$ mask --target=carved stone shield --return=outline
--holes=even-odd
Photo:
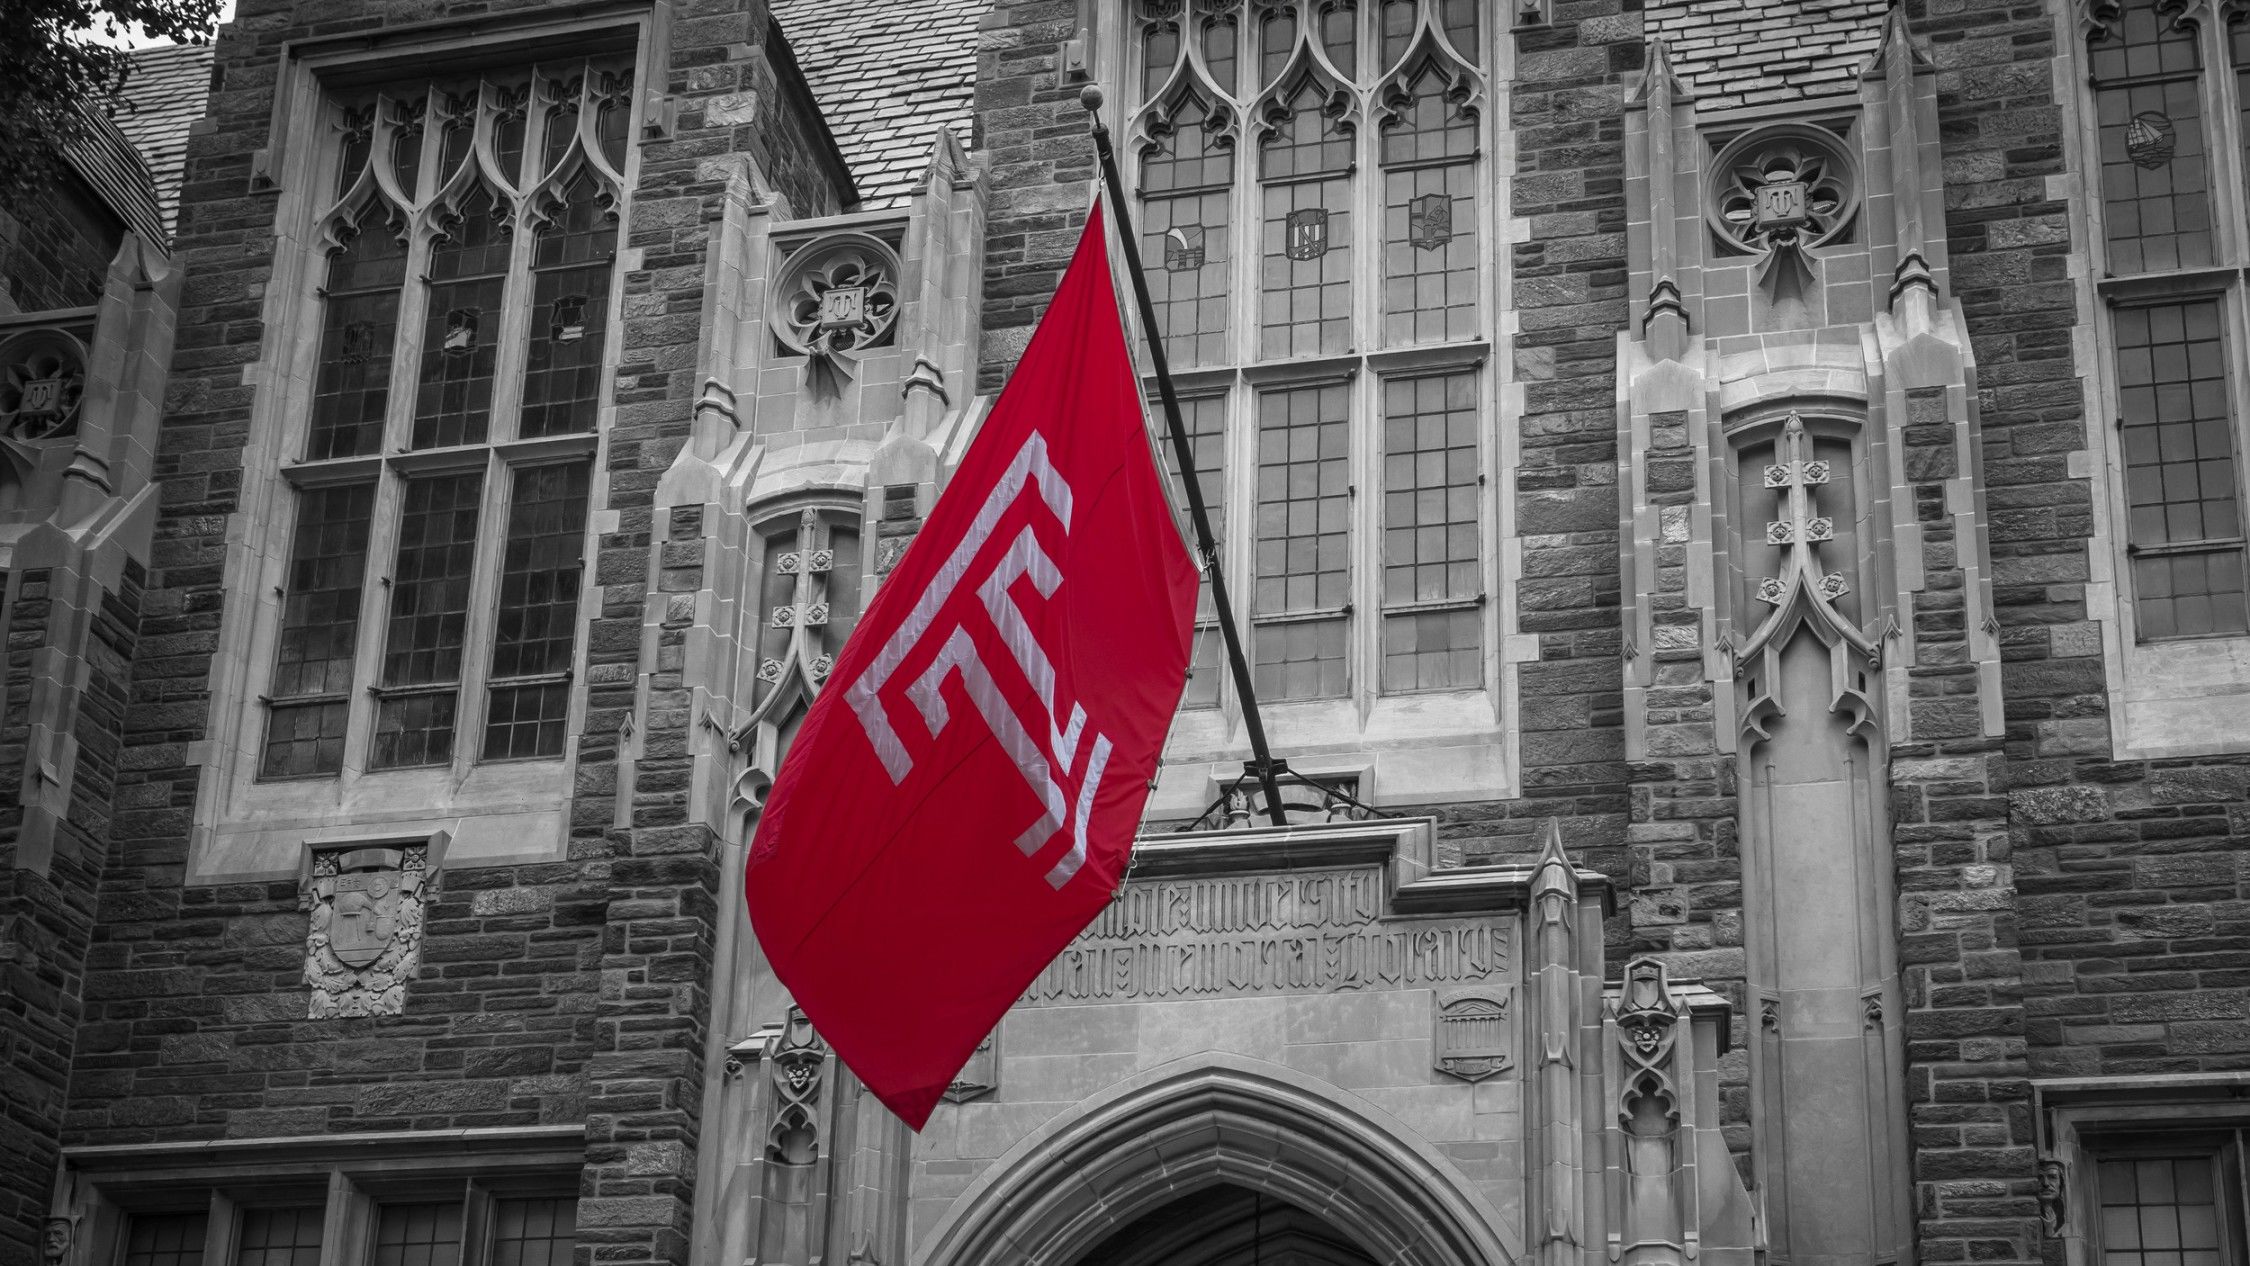
[[[997,1028],[984,1038],[941,1096],[946,1102],[961,1103],[992,1093],[997,1087],[999,1068],[997,1046]]]
[[[365,968],[379,959],[395,935],[401,890],[397,872],[378,871],[337,875],[329,933],[331,950],[338,959],[352,968]]]
[[[1513,1044],[1507,995],[1503,992],[1476,990],[1451,993],[1440,998],[1436,1006],[1433,1045],[1437,1070],[1473,1083],[1495,1075],[1513,1066]]]

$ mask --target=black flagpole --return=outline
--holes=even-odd
[[[1191,443],[1185,428],[1141,262],[1136,235],[1109,132],[1099,113],[1104,98],[1099,87],[1090,85],[1081,90],[1080,102],[1089,115],[1091,132],[1100,161],[1165,414],[1170,441],[1185,490],[1190,516],[1230,669],[1241,702],[1253,756],[1248,768],[1259,777],[1273,826],[1287,826],[1279,792],[1276,763],[1270,753],[1248,665],[1242,647],[1206,507],[1199,485]]]

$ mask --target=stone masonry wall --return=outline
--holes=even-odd
[[[5,613],[5,697],[0,703],[0,776],[10,780],[0,815],[0,1068],[9,1090],[0,1097],[0,1266],[29,1266],[38,1260],[38,1239],[52,1183],[64,1121],[74,1043],[83,1021],[90,944],[105,863],[124,708],[137,643],[143,574],[138,564],[127,563],[117,592],[96,591],[86,656],[86,675],[70,731],[77,744],[69,809],[44,870],[20,868],[16,847],[24,813],[13,791],[25,773],[31,727],[31,682],[35,655],[51,645],[66,613],[53,591],[58,573],[45,569],[26,570]]]
[[[708,832],[684,826],[687,715],[673,648],[642,644],[643,615],[660,584],[652,490],[686,436],[694,397],[708,228],[729,176],[749,156],[802,214],[841,210],[849,189],[814,125],[783,111],[764,0],[683,0],[670,6],[669,58],[649,87],[674,103],[670,134],[645,140],[624,238],[622,356],[608,450],[609,494],[588,561],[601,588],[599,610],[588,611],[587,731],[580,748],[567,858],[551,864],[445,871],[404,1017],[309,1022],[301,976],[307,920],[293,882],[182,887],[197,779],[188,746],[207,735],[229,516],[239,508],[242,448],[258,379],[264,289],[272,269],[274,198],[250,188],[252,155],[267,143],[278,57],[284,41],[396,24],[539,10],[536,0],[334,4],[245,0],[216,48],[221,85],[190,141],[176,253],[188,275],[158,464],[163,489],[141,662],[128,714],[115,837],[87,989],[91,1010],[76,1058],[67,1143],[582,1121],[588,1130],[578,1235],[606,1263],[686,1260],[717,873]],[[639,728],[639,792],[622,817],[615,802],[618,724],[633,708],[643,654],[672,658]]]
[[[0,313],[91,306],[100,298],[108,268],[123,234],[123,222],[66,169],[29,197],[14,199],[0,209]]]

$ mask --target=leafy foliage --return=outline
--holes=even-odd
[[[118,42],[134,33],[148,41],[168,39],[191,44],[208,41],[223,0],[0,0],[0,109],[0,199],[11,200],[31,192],[56,175],[60,147],[76,138],[88,124],[85,110],[106,110],[132,71],[131,53]]]

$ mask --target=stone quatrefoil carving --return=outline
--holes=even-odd
[[[85,384],[86,351],[74,338],[58,329],[34,330],[0,344],[0,436],[19,441],[36,441],[63,437],[75,431]]]
[[[776,289],[775,329],[783,344],[800,355],[856,354],[887,342],[897,315],[901,267],[895,253],[882,240],[863,234],[845,234],[816,240],[797,250],[785,263]]]
[[[1727,143],[1712,164],[1706,218],[1723,244],[1750,255],[1816,247],[1840,238],[1852,226],[1861,196],[1856,170],[1838,138],[1822,129],[1797,123],[1755,130]]]

